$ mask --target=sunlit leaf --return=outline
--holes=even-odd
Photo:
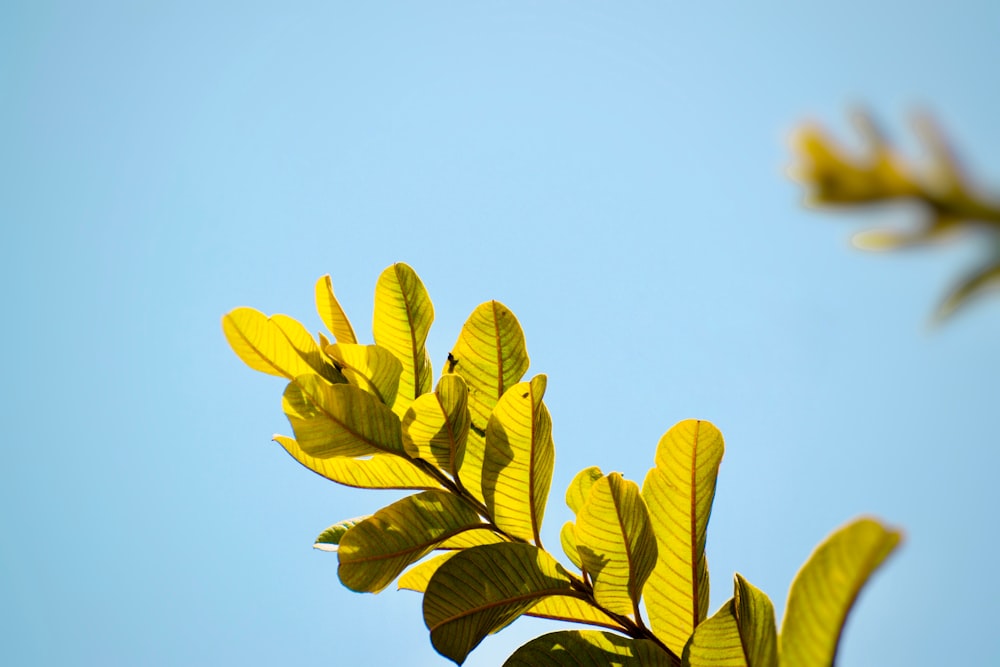
[[[363,458],[340,457],[320,458],[311,456],[304,451],[293,438],[275,434],[274,439],[296,460],[310,470],[330,480],[350,487],[380,489],[435,489],[441,487],[440,483],[409,460],[392,454],[377,453]]]
[[[335,552],[336,548],[344,534],[351,528],[368,517],[358,517],[344,520],[332,525],[323,531],[316,539],[314,544],[314,548],[326,551],[331,551]]]
[[[390,407],[392,406],[397,394],[402,367],[398,359],[389,351],[376,345],[336,344],[326,348],[327,355],[339,364],[342,373],[349,383],[376,396],[382,403]]]
[[[453,478],[458,479],[458,469],[464,456],[470,421],[467,399],[467,388],[463,379],[456,375],[445,375],[440,378],[435,392],[422,395],[412,403],[402,422],[404,445],[411,456],[422,458],[449,472]]]
[[[620,629],[620,625],[604,613],[585,600],[573,597],[563,596],[554,596],[544,598],[534,605],[525,615],[564,621],[580,623],[616,629]]]
[[[643,485],[643,497],[649,509],[659,548],[659,559],[646,588],[645,601],[653,631],[675,652],[680,653],[697,624],[706,618],[709,601],[709,582],[705,550],[706,532],[714,496],[717,474],[724,450],[723,436],[710,422],[687,420],[672,427],[660,440],[655,457],[655,467],[649,471]]]
[[[330,275],[325,275],[318,280],[315,287],[315,297],[317,310],[322,321],[327,328],[334,336],[337,342],[343,344],[357,344],[357,339],[350,323],[340,304],[334,295]]]
[[[449,358],[454,371],[466,380],[469,393],[468,401],[472,423],[472,428],[460,472],[461,479],[468,490],[483,501],[481,479],[485,441],[485,431],[493,408],[507,389],[520,381],[529,365],[523,332],[513,313],[498,301],[489,301],[478,306],[465,322]]]
[[[283,407],[295,433],[296,439],[303,451],[313,457],[322,458],[334,456],[361,456],[385,452],[405,455],[399,419],[388,408],[372,395],[348,384],[331,385],[315,375],[298,377],[288,385],[283,397]]]
[[[698,625],[685,647],[682,658],[685,667],[778,667],[777,638],[773,606],[767,597],[737,573],[734,584],[734,597],[724,604],[716,614]]]
[[[478,528],[466,531],[449,538],[437,546],[438,549],[461,549],[489,544],[494,544],[507,541],[509,540],[498,534],[493,529],[484,526],[483,528]]]
[[[540,636],[522,646],[504,663],[504,667],[675,667],[677,662],[650,639],[634,639],[603,631],[559,631]]]
[[[864,583],[899,543],[902,534],[885,527],[873,519],[859,519],[837,530],[819,545],[796,576],[791,586],[779,639],[781,661],[782,667],[828,667],[833,665],[841,633],[848,614]]]
[[[539,599],[551,595],[579,596],[572,587],[569,574],[547,553],[531,545],[520,543],[502,543],[463,550],[445,562],[434,574],[425,592],[423,603],[424,620],[430,631],[433,645],[443,655],[460,664],[485,636],[506,625],[531,608]]]
[[[485,504],[495,524],[510,535],[541,545],[539,535],[554,468],[554,449],[551,417],[542,400],[546,386],[546,376],[538,375],[529,382],[519,383],[510,388],[496,405],[487,427],[482,482]]]
[[[605,476],[598,466],[592,466],[582,470],[575,475],[567,488],[566,497],[567,506],[576,514],[584,504],[589,496],[591,488],[596,481]]]
[[[422,562],[415,565],[405,572],[398,580],[398,589],[410,590],[422,593],[426,590],[428,583],[435,572],[448,560],[461,551],[455,550],[440,553]]]
[[[424,344],[434,317],[433,305],[422,282],[412,268],[402,263],[397,263],[383,271],[376,284],[373,324],[373,336],[376,344],[390,351],[398,358],[402,365],[398,394],[392,410],[401,418],[414,399],[432,389],[432,366]]]
[[[562,527],[560,531],[560,539],[561,545],[565,554],[576,567],[583,570],[583,562],[579,553],[575,525],[573,521],[567,521]]]
[[[343,584],[353,590],[361,592],[378,592],[394,580],[405,568],[430,552],[443,540],[482,523],[481,517],[464,500],[446,491],[426,491],[402,499],[382,509],[352,528],[341,538],[338,549],[339,563],[338,574]]]
[[[635,483],[624,479],[617,473],[610,474],[594,482],[587,499],[577,515],[576,528],[577,547],[585,569],[593,579],[595,600],[602,606],[618,614],[638,614],[638,605],[644,585],[657,562],[657,545],[646,506]]]
[[[240,307],[226,314],[222,319],[224,334],[237,356],[254,370],[289,379],[306,374],[317,373],[333,383],[346,381],[325,357],[315,342],[301,324],[289,317],[282,315],[269,317],[252,308]]]

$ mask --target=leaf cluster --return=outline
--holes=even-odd
[[[732,598],[709,618],[709,579],[705,550],[707,529],[724,445],[722,434],[709,422],[687,419],[668,430],[657,445],[653,465],[641,484],[591,466],[577,474],[564,494],[575,517],[559,531],[565,565],[541,543],[541,530],[554,467],[552,420],[544,401],[546,376],[525,377],[529,363],[523,331],[510,309],[493,300],[479,305],[464,324],[436,382],[425,343],[435,312],[423,284],[411,267],[400,263],[385,269],[376,284],[372,345],[361,345],[326,276],[316,284],[316,305],[332,339],[321,332],[315,339],[294,319],[240,307],[223,316],[223,331],[236,354],[252,368],[288,380],[282,404],[295,436],[274,438],[300,464],[330,480],[352,487],[408,490],[414,492],[368,516],[337,522],[317,536],[315,547],[337,553],[341,583],[354,591],[377,593],[398,579],[398,587],[423,593],[423,616],[435,649],[460,665],[481,640],[525,615],[578,623],[596,629],[552,632],[526,643],[507,660],[506,665],[622,665],[808,667],[832,664],[841,629],[861,585],[895,547],[900,535],[869,518],[856,521],[837,531],[817,549],[793,582],[780,635],[770,599],[737,573]]]
[[[854,242],[859,248],[881,251],[922,245],[943,240],[960,231],[977,227],[989,234],[993,240],[987,260],[962,277],[938,307],[935,316],[939,321],[947,318],[972,297],[1000,283],[1000,204],[979,194],[959,165],[949,144],[929,117],[920,115],[914,117],[915,131],[927,149],[930,165],[922,168],[904,159],[885,137],[868,114],[858,110],[852,117],[864,144],[864,154],[851,155],[833,142],[821,128],[814,124],[805,124],[795,132],[793,145],[800,162],[793,170],[793,176],[809,187],[808,202],[819,206],[852,207],[904,202],[913,203],[920,211],[918,224],[914,230],[873,229],[855,235]]]

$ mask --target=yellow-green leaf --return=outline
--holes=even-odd
[[[509,541],[485,524],[482,528],[471,529],[449,538],[437,546],[437,549],[445,549],[454,550]]]
[[[407,264],[397,263],[383,271],[376,284],[373,324],[373,335],[376,344],[388,350],[398,358],[402,365],[398,394],[392,410],[401,418],[415,398],[432,390],[432,366],[424,344],[434,317],[433,306],[424,286],[415,272]]]
[[[368,517],[359,517],[341,521],[332,525],[323,531],[316,539],[313,546],[317,549],[325,551],[336,551],[342,537],[351,528],[367,518]]]
[[[343,344],[356,344],[357,340],[352,326],[341,306],[334,295],[330,275],[325,275],[317,281],[315,288],[315,297],[318,314],[326,327],[333,334],[336,341]]]
[[[529,364],[523,333],[513,313],[499,302],[493,301],[479,305],[466,321],[449,356],[450,370],[466,379],[469,391],[469,406],[472,423],[460,474],[464,486],[481,501],[483,500],[481,478],[485,445],[485,430],[494,407],[507,389],[521,380]]]
[[[458,479],[458,469],[463,459],[469,430],[470,420],[467,404],[467,388],[463,379],[456,375],[443,375],[439,381],[435,392],[422,395],[412,403],[402,422],[404,445],[411,456],[422,458],[449,472],[454,479]]]
[[[318,458],[337,456],[361,456],[384,452],[404,455],[399,419],[383,404],[372,395],[348,384],[332,385],[315,375],[298,377],[287,386],[283,399],[283,408],[292,426],[299,446],[309,455]]]
[[[342,373],[349,383],[376,396],[382,403],[390,407],[392,406],[397,394],[402,367],[398,359],[389,351],[376,345],[341,344],[329,345],[326,349],[327,355],[338,363]]]
[[[532,607],[525,615],[564,621],[600,626],[620,630],[620,625],[604,613],[585,600],[573,597],[563,596],[545,597]]]
[[[578,550],[578,544],[576,536],[575,525],[573,521],[567,521],[562,527],[560,531],[560,539],[561,545],[565,554],[576,567],[582,570],[583,563]]]
[[[508,624],[531,608],[542,598],[553,595],[579,596],[572,587],[570,575],[547,553],[531,545],[520,543],[502,543],[471,548],[459,552],[438,568],[428,584],[423,601],[424,620],[431,633],[431,640],[437,651],[459,664],[463,662],[470,651],[492,632]]]
[[[392,454],[377,453],[363,458],[340,457],[318,458],[307,454],[293,438],[275,434],[274,439],[296,460],[304,466],[319,475],[337,483],[356,488],[389,489],[432,489],[441,488],[440,483],[409,460]]]
[[[405,589],[423,593],[426,589],[429,582],[434,573],[448,560],[459,553],[461,551],[455,550],[441,553],[413,566],[402,575],[398,581],[398,589],[402,590]]]
[[[724,604],[715,615],[698,625],[684,649],[682,658],[684,667],[778,667],[777,638],[773,606],[767,597],[737,573],[734,584],[734,597]]]
[[[657,545],[648,511],[636,483],[624,479],[617,473],[612,473],[593,483],[587,499],[577,515],[576,528],[577,547],[585,569],[593,579],[595,600],[603,607],[618,614],[638,614],[638,606],[644,585],[657,562]]]
[[[676,667],[677,663],[673,656],[664,651],[651,640],[630,638],[604,631],[560,631],[543,635],[522,646],[504,663],[504,667],[574,667],[585,666],[602,667],[606,666],[623,667]]]
[[[426,491],[402,499],[382,509],[349,530],[340,540],[338,549],[339,565],[338,574],[343,584],[353,590],[361,592],[378,592],[394,580],[405,568],[430,552],[441,542],[461,532],[482,524],[479,515],[462,499],[446,491]]]
[[[659,558],[646,590],[645,602],[653,631],[675,652],[680,653],[697,624],[706,618],[709,601],[709,583],[705,549],[706,533],[714,496],[717,474],[724,450],[723,436],[714,425],[706,421],[686,420],[672,427],[660,440],[655,457],[655,467],[649,471],[643,485],[643,497],[649,509],[659,548]]]
[[[466,321],[451,353],[455,371],[465,379],[469,388],[469,401],[473,424],[481,433],[485,429],[495,405],[509,388],[520,381],[529,365],[523,332],[514,314],[500,302],[491,301],[479,305]]]
[[[566,494],[566,504],[576,515],[589,497],[590,489],[597,480],[601,479],[604,475],[600,468],[596,466],[591,466],[578,472],[568,486]]]
[[[487,427],[482,478],[482,487],[485,504],[495,524],[510,535],[541,545],[539,535],[551,481],[554,464],[554,449],[551,418],[542,400],[546,386],[546,376],[538,375],[529,382],[519,383],[509,388],[494,408]]]
[[[902,534],[885,527],[876,520],[864,518],[854,521],[836,531],[817,547],[795,578],[791,586],[779,639],[781,667],[829,667],[833,665],[841,633],[848,614],[861,588],[872,574],[899,543]]]
[[[291,380],[300,375],[316,373],[333,382],[346,382],[326,359],[315,342],[301,324],[289,317],[282,315],[267,316],[252,308],[240,307],[226,314],[222,319],[223,331],[234,352],[252,369]]]

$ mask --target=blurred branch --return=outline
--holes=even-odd
[[[803,124],[795,133],[792,144],[800,162],[793,169],[792,177],[809,187],[808,202],[817,206],[842,207],[857,207],[906,201],[915,203],[923,210],[918,225],[913,230],[874,229],[863,232],[854,238],[855,245],[866,250],[886,250],[922,245],[937,241],[957,231],[973,227],[985,228],[994,239],[989,260],[964,277],[939,306],[935,315],[938,320],[945,319],[970,298],[1000,283],[1000,202],[990,200],[977,193],[960,167],[948,142],[928,115],[914,116],[914,130],[929,152],[930,165],[922,170],[905,161],[893,148],[867,113],[858,110],[851,116],[865,144],[863,155],[850,155],[834,143],[820,127],[814,124]]]

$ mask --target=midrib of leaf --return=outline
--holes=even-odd
[[[414,382],[414,394],[411,398],[416,399],[420,394],[419,368],[418,357],[418,352],[416,344],[415,330],[411,308],[410,300],[406,292],[403,288],[403,282],[400,277],[398,265],[394,265],[393,268],[403,301],[405,307],[408,326],[408,332],[411,344],[410,347],[413,364]],[[421,348],[420,353],[424,350]]]
[[[553,595],[562,595],[570,597],[580,597],[568,593],[565,588],[558,588],[536,591],[531,592],[533,593],[512,597],[507,597],[503,599],[479,605],[472,609],[468,609],[463,612],[450,617],[429,628],[432,632],[443,625],[461,619],[496,608],[515,605]],[[580,599],[587,599],[581,596]]]
[[[632,550],[627,528],[623,520],[623,511],[619,504],[619,494],[612,492],[611,497],[615,507],[616,519],[619,525],[620,532],[623,537],[623,542],[629,569],[629,582],[631,588],[636,576],[634,561],[632,557]],[[630,597],[632,597],[633,607],[636,620],[640,621],[640,616],[638,604],[638,596],[633,597],[630,590]]]
[[[503,379],[504,364],[504,360],[498,314],[497,313],[497,302],[493,299],[491,306],[493,317],[494,340],[496,349],[498,363],[497,364],[497,373],[498,399],[504,394],[505,390]]]
[[[699,564],[700,560],[698,556],[700,536],[697,532],[697,506],[698,494],[697,475],[698,443],[700,430],[700,423],[694,434],[692,450],[691,473],[691,487],[692,491],[689,511],[690,523],[690,533],[693,538],[691,542],[692,598],[693,618],[693,626],[697,626],[701,617],[700,612],[700,599],[699,590],[700,586],[699,575]]]
[[[346,422],[340,420],[330,413],[318,402],[312,399],[312,395],[307,392],[303,386],[297,382],[297,379],[291,380],[308,396],[315,407],[331,421],[337,424],[350,434],[355,436],[360,440],[368,444],[377,450],[397,455],[401,455],[397,451],[386,449],[367,437],[348,426]]]
[[[241,339],[262,359],[282,376],[289,377],[288,371],[287,371],[278,366],[269,358],[244,335],[242,327],[233,327]],[[268,316],[265,320],[268,326],[271,324],[270,318]],[[287,339],[283,332],[278,327],[278,331]],[[227,319],[229,316],[227,313]]]
[[[535,473],[536,465],[536,446],[535,437],[537,420],[536,415],[534,393],[534,388],[530,381],[528,385],[530,394],[531,408],[530,445],[529,476],[529,494],[528,498],[532,525],[533,536],[535,544],[539,549],[543,548],[540,536],[540,530],[536,508],[535,499],[536,477]]]

